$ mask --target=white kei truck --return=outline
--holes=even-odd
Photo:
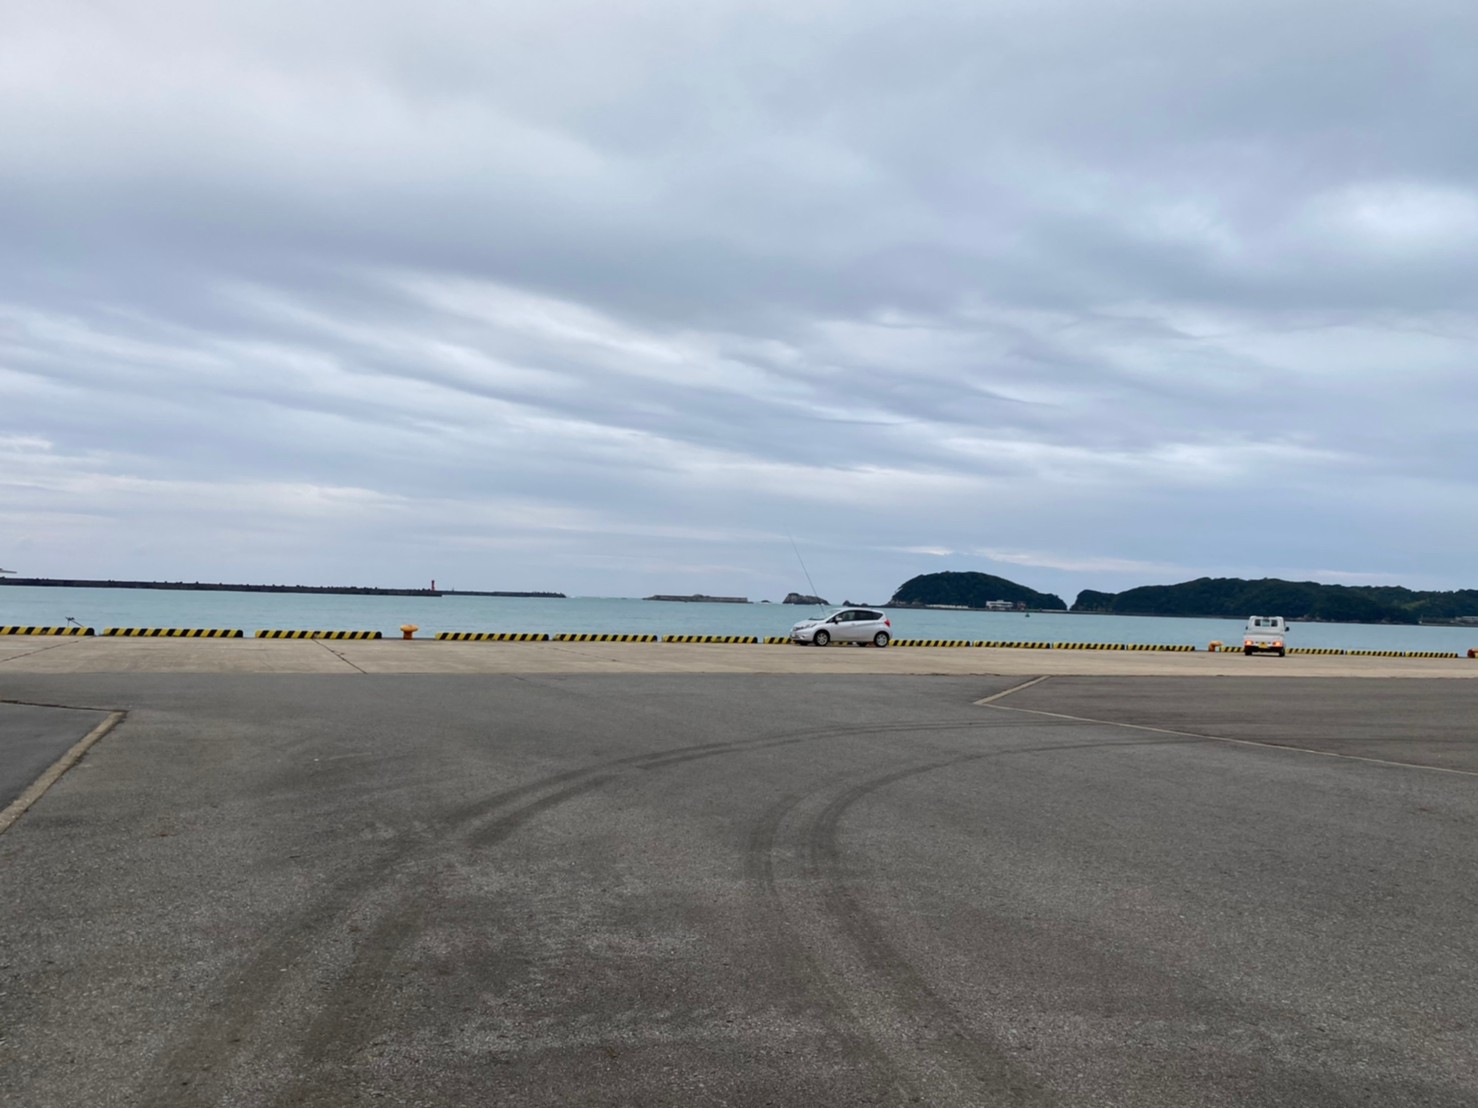
[[[1258,653],[1273,653],[1281,657],[1286,655],[1287,624],[1282,616],[1263,616],[1253,615],[1248,618],[1244,632],[1243,645],[1244,654],[1249,656]]]

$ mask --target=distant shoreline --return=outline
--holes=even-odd
[[[0,577],[0,585],[11,586],[115,589],[139,589],[177,591],[212,591],[258,593],[406,596],[420,597],[467,596],[510,597],[566,599],[565,594],[556,592],[489,591],[341,586],[275,585],[219,583]]]

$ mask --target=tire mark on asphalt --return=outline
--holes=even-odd
[[[273,937],[231,978],[211,1014],[200,1020],[157,1066],[156,1102],[181,1108],[218,1103],[220,1093],[214,1093],[237,1058],[250,1048],[250,1029],[267,1016],[269,1007],[291,980],[288,970],[307,961],[325,936],[344,924],[347,917],[365,909],[399,880],[404,867],[461,839],[469,846],[477,845],[484,821],[509,805],[546,790],[598,776],[594,783],[566,788],[486,824],[487,844],[503,840],[534,814],[609,782],[613,772],[625,769],[651,770],[704,758],[841,737],[918,733],[947,729],[990,730],[999,724],[964,720],[946,725],[902,723],[860,727],[809,728],[749,739],[716,741],[619,758],[555,774],[470,802],[435,821],[425,836],[369,861],[338,880],[314,906],[276,928]],[[375,931],[403,935],[387,956],[392,957],[412,936],[411,929],[397,922],[403,912],[391,908],[390,917],[376,924]],[[377,882],[365,882],[371,873],[382,875]]]
[[[215,1105],[221,1100],[220,1079],[233,1061],[250,1047],[250,1029],[264,1018],[273,998],[285,987],[289,969],[307,961],[326,934],[344,927],[345,919],[397,878],[397,870],[442,845],[435,837],[429,842],[409,841],[386,856],[377,856],[338,880],[311,908],[278,926],[268,940],[253,953],[245,966],[231,974],[209,1014],[199,1020],[154,1069],[159,1076],[148,1102],[174,1106]],[[571,770],[496,793],[455,811],[441,826],[473,821],[544,790],[591,775],[592,770]],[[372,874],[384,874],[378,882],[365,880]]]
[[[300,1041],[299,1055],[309,1063],[317,1062],[317,1073],[300,1076],[275,1094],[274,1105],[319,1105],[329,1103],[334,1090],[345,1086],[347,1062],[334,1067],[335,1047],[359,1047],[370,1040],[383,1012],[383,999],[390,991],[391,969],[401,958],[402,952],[419,938],[436,899],[436,885],[424,876],[401,891],[393,908],[386,913],[358,945],[347,971],[326,995]],[[604,786],[610,776],[598,776],[576,783],[524,805],[479,828],[467,841],[469,846],[486,849],[506,839],[534,818],[576,797]]]
[[[846,878],[837,832],[843,815],[865,797],[906,779],[996,757],[1157,745],[1177,745],[1188,740],[1170,737],[1161,739],[1083,742],[1005,748],[910,764],[853,783],[792,794],[773,805],[752,832],[745,872],[775,909],[768,914],[781,934],[777,943],[795,974],[824,1005],[827,1027],[898,1097],[938,1105],[1049,1105],[1056,1100],[997,1043],[981,1037],[949,1002],[887,937],[883,927],[852,892]]]
[[[364,939],[345,974],[320,1005],[318,1014],[303,1039],[303,1057],[324,1059],[332,1055],[344,1056],[367,1043],[378,1012],[362,1002],[379,994],[387,970],[420,935],[420,925],[427,918],[433,890],[423,886],[420,897],[412,893],[401,896]],[[855,728],[808,729],[778,736],[699,744],[678,750],[618,759],[606,764],[609,768],[651,770],[707,758],[845,736],[918,732],[939,729],[930,725],[906,724]],[[536,815],[609,783],[617,774],[608,773],[574,784],[459,836],[468,848],[487,849],[506,839]],[[272,1103],[279,1105],[322,1104],[339,1084],[334,1075],[320,1074],[317,1079],[302,1078],[280,1092]],[[360,1004],[358,1016],[346,1019],[337,1015],[340,1009],[354,1006]]]
[[[398,879],[398,871],[419,857],[443,849],[459,835],[474,835],[481,821],[510,805],[549,789],[624,768],[651,769],[705,757],[741,752],[752,747],[809,741],[853,733],[853,729],[840,727],[797,731],[747,740],[722,740],[615,759],[551,775],[477,799],[436,820],[424,838],[403,843],[340,877],[311,907],[277,926],[266,942],[251,955],[246,965],[231,973],[211,1011],[169,1049],[153,1070],[158,1079],[150,1082],[149,1102],[182,1108],[219,1103],[221,1082],[235,1060],[250,1048],[251,1028],[266,1017],[270,1005],[289,983],[289,969],[308,960],[325,935],[343,927],[346,919],[374,899]],[[562,792],[555,794],[565,799],[575,794]],[[384,875],[377,881],[366,880],[373,875]],[[922,729],[921,725],[905,725],[907,729]]]
[[[930,1090],[926,1099],[932,1104],[1044,1105],[1055,1102],[1027,1070],[1012,1060],[1000,1043],[980,1036],[885,935],[877,919],[861,904],[846,881],[838,840],[838,823],[845,812],[868,795],[909,778],[979,760],[990,755],[974,755],[909,767],[858,783],[832,799],[801,833],[807,871],[818,886],[828,915],[853,948],[869,976],[881,983],[898,1016],[902,1016],[913,1051],[904,1064],[917,1071],[914,1078]],[[953,1087],[947,1100],[940,1096],[942,1079]]]
[[[873,1072],[877,1084],[901,1100],[912,1101],[920,1099],[916,1085],[895,1062],[892,1054],[860,1029],[853,1006],[800,936],[793,922],[787,921],[786,902],[776,870],[775,857],[780,830],[789,815],[805,800],[807,794],[793,794],[772,806],[750,834],[745,865],[747,878],[778,911],[767,913],[779,940],[770,946],[788,979],[801,984],[815,1003],[817,1014],[828,1032],[843,1045],[846,1052]]]

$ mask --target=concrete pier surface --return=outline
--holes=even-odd
[[[0,677],[12,673],[558,673],[707,673],[960,675],[1025,674],[1150,676],[1478,678],[1478,659],[1389,657],[1358,655],[1243,656],[1240,652],[1176,652],[964,647],[873,647],[606,642],[465,642],[391,639],[371,640],[2,637],[0,641]]]
[[[1468,660],[938,649],[876,650],[704,645],[0,640],[0,742],[74,744],[105,715],[115,724],[0,836],[0,1104],[129,1106],[800,1105],[1245,1106],[1478,1105],[1478,835],[1478,687]]]

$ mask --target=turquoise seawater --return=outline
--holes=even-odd
[[[417,624],[424,639],[442,631],[784,636],[793,623],[817,610],[778,604],[724,604],[669,602],[622,598],[397,597],[118,589],[82,589],[0,586],[0,625],[65,625],[69,616],[101,633],[107,627],[241,629],[249,638],[257,630],[365,630],[398,637],[401,624]],[[995,613],[898,609],[889,611],[898,638],[1190,645],[1202,649],[1211,641],[1240,642],[1242,620],[1080,615],[1061,613]],[[1291,647],[1458,652],[1478,647],[1478,628],[1341,624],[1295,624],[1289,634]]]

